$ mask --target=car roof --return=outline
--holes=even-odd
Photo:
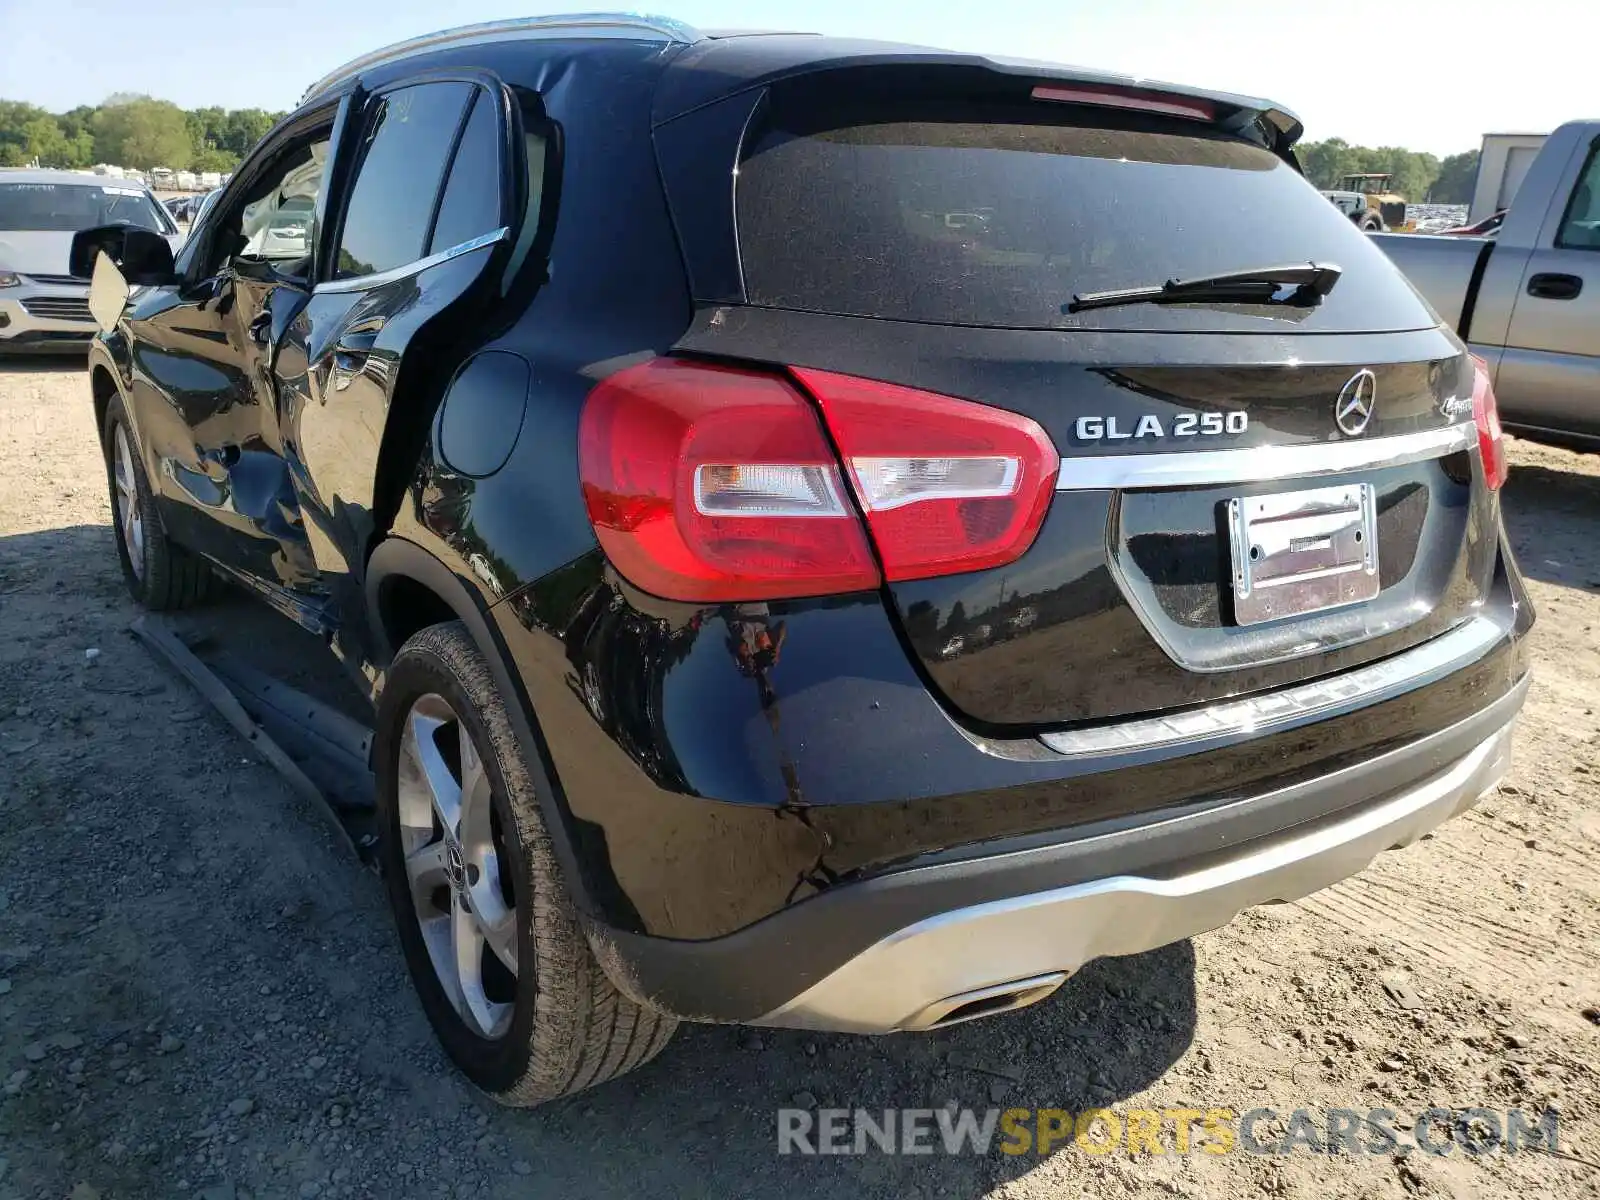
[[[1298,139],[1304,126],[1286,107],[1264,99],[1140,79],[1132,76],[1054,63],[949,51],[906,43],[834,37],[817,34],[736,30],[709,33],[670,18],[628,13],[578,13],[512,19],[446,29],[376,50],[344,64],[307,88],[302,103],[339,87],[369,69],[435,51],[522,40],[548,42],[606,39],[661,42],[668,52],[653,115],[658,124],[731,94],[825,67],[886,64],[975,67],[1018,77],[1147,90],[1211,101],[1236,112],[1265,114],[1288,142]]]
[[[55,184],[72,184],[96,186],[106,183],[113,183],[143,187],[138,181],[130,181],[84,172],[60,169],[0,168],[0,183]]]

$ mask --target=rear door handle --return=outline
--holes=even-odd
[[[1528,294],[1538,298],[1557,300],[1570,300],[1579,297],[1583,287],[1583,279],[1576,275],[1561,273],[1537,273],[1530,277],[1527,288]]]

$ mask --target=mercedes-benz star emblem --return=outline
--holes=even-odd
[[[1373,371],[1364,369],[1351,378],[1342,388],[1335,403],[1334,416],[1339,429],[1347,436],[1355,437],[1364,433],[1371,419],[1376,397],[1376,379]]]
[[[458,894],[466,891],[467,877],[463,851],[459,843],[447,837],[445,844],[446,854],[446,873],[449,886]]]

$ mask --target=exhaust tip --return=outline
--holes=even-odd
[[[925,1031],[949,1026],[1030,1006],[1048,997],[1067,980],[1069,972],[1055,972],[1047,974],[962,992],[930,1004],[899,1026],[901,1031]]]

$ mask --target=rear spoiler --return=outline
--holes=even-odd
[[[1151,81],[1118,74],[1031,60],[965,54],[889,43],[799,35],[774,35],[730,40],[708,39],[677,48],[657,88],[652,123],[658,126],[739,92],[822,71],[874,67],[951,67],[1033,82],[1035,98],[1149,109],[1199,119],[1199,110],[1210,110],[1206,119],[1223,128],[1241,132],[1260,121],[1272,135],[1277,152],[1291,159],[1290,148],[1303,135],[1304,125],[1293,112],[1269,100]],[[1077,93],[1080,98],[1068,100],[1066,93]]]

